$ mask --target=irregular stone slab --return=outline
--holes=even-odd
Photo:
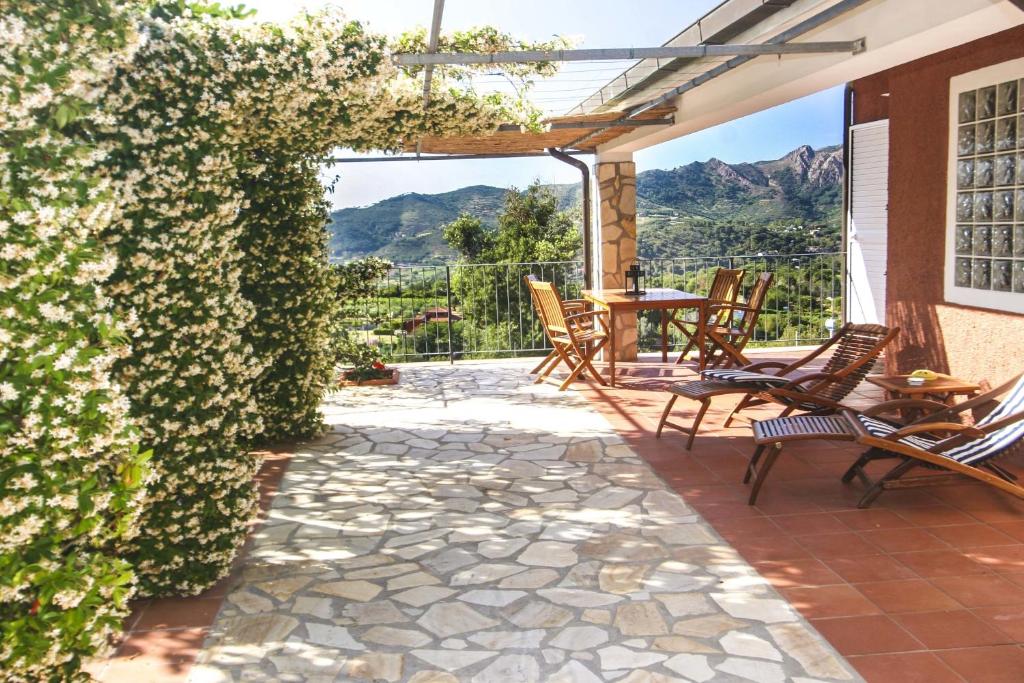
[[[540,541],[531,544],[517,557],[517,561],[522,564],[534,566],[559,567],[565,567],[575,564],[578,558],[573,544],[553,541]]]
[[[731,631],[718,640],[727,653],[744,657],[749,657],[779,661],[783,660],[782,654],[772,645],[767,641],[753,634],[739,631]]]
[[[547,681],[547,683],[604,683],[603,679],[592,672],[584,665],[577,661],[570,661],[564,666],[552,675]]]
[[[229,618],[223,622],[223,637],[225,642],[233,644],[261,644],[284,641],[300,623],[297,619],[282,614],[256,614]]]
[[[471,590],[457,597],[460,600],[482,606],[492,606],[503,607],[527,595],[524,591],[504,590]]]
[[[538,568],[536,569],[531,569],[504,579],[499,583],[499,587],[506,588],[537,589],[544,586],[558,579],[559,575],[554,569]]]
[[[357,580],[387,578],[406,574],[414,571],[418,569],[418,565],[414,563],[401,563],[397,564],[389,565],[360,569],[345,572],[344,577],[347,580]]]
[[[444,574],[476,562],[478,559],[474,554],[462,548],[454,548],[445,551],[433,557],[424,560],[420,563],[437,574]]]
[[[417,607],[422,607],[443,600],[457,592],[451,589],[438,586],[425,586],[415,588],[393,595],[392,598],[400,602]]]
[[[281,578],[266,582],[256,583],[255,587],[281,601],[289,600],[294,594],[312,581],[312,578],[307,576],[295,576]]]
[[[540,668],[537,662],[533,657],[523,654],[501,655],[491,662],[479,673],[471,679],[473,683],[492,683],[496,681],[506,681],[510,683],[529,683],[540,680]]]
[[[526,649],[532,650],[538,648],[543,638],[547,635],[547,631],[540,629],[530,630],[502,631],[489,631],[472,635],[468,637],[470,641],[486,649],[491,650]]]
[[[381,587],[367,581],[361,580],[357,581],[340,581],[321,584],[312,589],[316,592],[323,593],[351,600],[365,602],[373,599],[382,591]]]
[[[380,681],[394,682],[402,679],[403,659],[401,654],[373,652],[347,658],[341,672],[352,678],[367,680],[375,682]]]
[[[503,538],[485,541],[478,544],[477,551],[482,556],[493,559],[506,557],[513,554],[521,549],[529,543],[528,539],[520,538]]]
[[[619,509],[624,507],[642,495],[642,491],[627,488],[610,486],[591,495],[580,503],[583,508],[615,509]]]
[[[403,614],[390,600],[380,600],[369,603],[350,603],[345,605],[342,611],[342,615],[347,618],[352,619],[357,626],[363,626],[379,624],[402,623],[409,621],[408,617]]]
[[[441,671],[420,671],[410,677],[408,683],[459,683],[458,679],[453,675],[449,673]]]
[[[715,607],[703,593],[694,592],[690,593],[671,593],[665,594],[655,593],[651,596],[661,602],[672,617],[681,617],[691,615],[705,614],[715,611]]]
[[[324,619],[330,618],[333,614],[333,610],[330,598],[324,598],[299,596],[292,607],[292,612],[298,614],[304,614],[318,617]]]
[[[594,463],[599,461],[603,454],[603,446],[599,440],[589,440],[589,441],[574,443],[568,446],[565,453],[565,459],[570,462],[583,462]]]
[[[269,599],[255,594],[248,591],[236,591],[228,596],[228,601],[241,609],[245,613],[250,614],[273,611],[275,608],[275,603]]]
[[[411,629],[402,629],[384,626],[375,626],[361,636],[363,641],[398,647],[421,647],[432,641],[431,637],[417,630]]]
[[[688,683],[685,679],[669,676],[659,673],[642,670],[634,670],[622,678],[618,679],[618,683]]]
[[[568,627],[561,629],[558,633],[550,642],[552,646],[572,651],[587,650],[603,644],[609,640],[609,635],[606,630],[593,626],[582,626],[580,627]]]
[[[785,672],[779,664],[756,660],[736,657],[730,657],[715,667],[717,670],[736,675],[758,683],[783,683],[786,679]]]
[[[604,564],[601,569],[599,575],[599,585],[602,591],[619,594],[628,594],[642,590],[643,580],[649,569],[648,565],[636,564]]]
[[[648,489],[659,489],[665,485],[653,472],[648,466],[640,464],[635,465],[619,462],[615,463],[598,464],[593,467],[593,472],[619,486],[626,487]]]
[[[597,654],[599,654],[601,670],[630,669],[646,667],[667,660],[668,656],[663,654],[646,652],[641,652],[616,645],[600,649]]]
[[[611,624],[612,619],[612,615],[609,610],[593,609],[585,609],[581,617],[583,621],[591,623],[604,625]]]
[[[512,623],[521,628],[554,628],[562,626],[571,620],[573,613],[565,609],[546,602],[532,601],[505,618]]]
[[[843,680],[851,680],[852,676],[833,653],[818,639],[813,636],[807,629],[796,623],[786,623],[767,626],[768,630],[775,642],[790,656],[797,660],[810,676]]]
[[[649,601],[624,604],[617,608],[613,624],[622,634],[628,636],[663,635],[669,633],[668,628],[657,607],[657,603]]]
[[[444,603],[434,605],[415,623],[439,637],[445,637],[473,631],[480,631],[496,626],[499,622],[482,615],[475,610],[461,603]]]
[[[464,586],[491,582],[525,571],[527,567],[508,564],[480,564],[460,571],[451,578],[448,583],[452,586]]]
[[[674,545],[707,545],[718,543],[719,539],[703,524],[696,523],[685,523],[681,524],[675,524],[653,530],[650,534],[656,536],[666,543]]]
[[[564,588],[549,588],[537,590],[538,595],[557,604],[575,607],[599,607],[621,602],[624,597],[595,591]]]
[[[733,629],[749,626],[749,622],[738,620],[723,614],[713,614],[708,616],[696,618],[674,623],[671,631],[676,634],[707,638],[716,636]]]
[[[651,540],[624,533],[614,533],[600,537],[596,537],[579,545],[578,551],[581,555],[609,562],[625,563],[647,561],[657,559],[662,559],[665,555],[665,550],[661,544]]]
[[[711,647],[694,639],[683,636],[674,635],[672,636],[661,636],[654,639],[651,647],[656,650],[669,652],[684,653],[716,653],[720,651],[715,648]]]
[[[387,590],[391,591],[420,586],[437,584],[441,582],[436,576],[425,572],[419,571],[394,578],[387,581]]]
[[[716,675],[714,671],[708,664],[708,658],[702,655],[686,654],[681,654],[668,659],[664,664],[665,667],[689,679],[702,683],[713,679]]]
[[[742,594],[712,593],[711,597],[729,614],[740,619],[748,619],[768,623],[789,622],[797,620],[796,612],[788,603],[780,599],[768,598],[755,598]]]
[[[428,663],[447,671],[456,671],[460,669],[480,662],[497,655],[497,652],[472,651],[468,650],[419,650],[412,650],[411,654]]]
[[[353,638],[347,628],[312,622],[306,624],[309,642],[328,647],[352,650],[365,650],[365,646]]]

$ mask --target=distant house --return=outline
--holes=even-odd
[[[405,331],[410,334],[415,331],[418,327],[428,323],[446,323],[452,321],[458,321],[462,319],[459,314],[451,312],[447,307],[433,307],[425,310],[412,318],[405,321],[402,326]]]

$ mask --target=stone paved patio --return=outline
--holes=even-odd
[[[530,384],[524,366],[485,363],[407,368],[399,387],[344,390],[326,402],[330,434],[295,453],[268,518],[246,559],[241,582],[228,596],[193,669],[191,681],[253,681],[576,682],[761,681],[860,680],[834,651],[745,561],[647,467],[580,395]]]

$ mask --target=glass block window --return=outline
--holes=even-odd
[[[1024,62],[1022,58],[951,78],[949,191],[947,219],[946,299],[952,302],[1024,313]]]

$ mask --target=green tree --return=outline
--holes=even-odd
[[[460,312],[467,326],[465,351],[480,352],[511,348],[510,344],[526,348],[540,345],[542,339],[523,280],[529,273],[564,284],[568,271],[577,268],[571,261],[578,258],[582,242],[577,211],[559,211],[556,197],[536,180],[523,193],[514,188],[509,190],[495,228],[487,228],[479,219],[465,214],[443,228],[445,239],[460,256],[461,267],[455,268],[453,276],[453,291],[461,305]]]

